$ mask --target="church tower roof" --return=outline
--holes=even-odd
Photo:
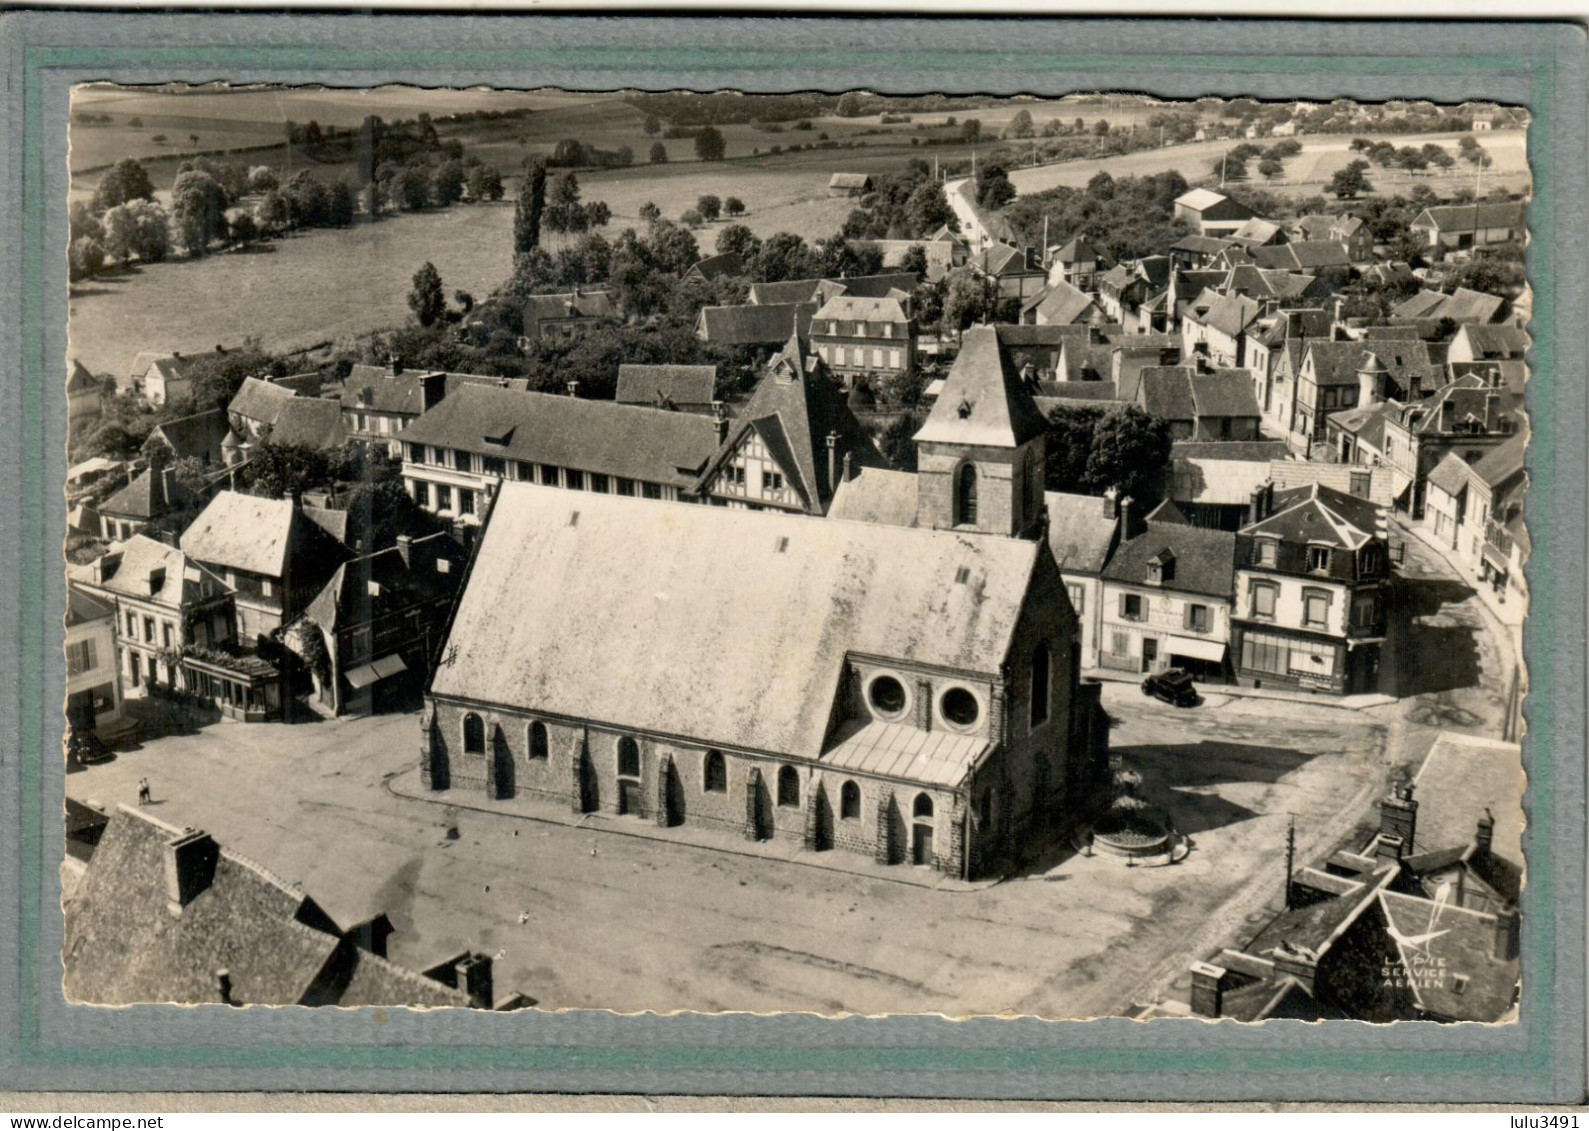
[[[967,331],[961,348],[935,405],[922,429],[915,435],[915,441],[1007,448],[1015,448],[1046,432],[1046,422],[992,326],[978,326]]]

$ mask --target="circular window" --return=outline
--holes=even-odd
[[[883,715],[895,715],[903,711],[906,705],[906,692],[901,682],[892,676],[882,675],[872,681],[869,688],[869,699],[874,710]]]
[[[979,719],[980,706],[975,696],[966,688],[956,687],[945,692],[940,701],[940,709],[945,719],[958,726],[971,726]]]

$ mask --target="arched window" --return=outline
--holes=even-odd
[[[977,521],[977,472],[974,464],[966,463],[957,471],[956,494],[956,525],[974,525]]]
[[[934,814],[934,807],[932,799],[926,793],[919,793],[915,799],[913,805],[913,818],[919,820],[930,820]]]
[[[464,716],[463,723],[463,735],[464,749],[466,753],[485,753],[485,733],[482,720],[477,714],[469,713]]]
[[[547,760],[549,751],[548,731],[545,724],[538,721],[530,724],[528,728],[527,739],[527,757],[531,760]]]
[[[638,745],[633,738],[626,736],[619,739],[617,749],[618,775],[637,778],[641,775],[640,762],[640,754]]]
[[[1049,718],[1050,704],[1051,662],[1050,651],[1046,643],[1039,643],[1033,651],[1031,665],[1031,701],[1030,720],[1033,728],[1044,722]]]
[[[841,789],[841,819],[856,819],[860,818],[861,802],[861,795],[858,787],[854,781],[845,781]]]
[[[798,807],[800,803],[800,786],[798,773],[793,766],[783,766],[779,771],[777,782],[777,805],[782,806]]]
[[[703,787],[706,792],[727,792],[726,762],[722,753],[716,750],[708,750],[705,756],[703,768]]]

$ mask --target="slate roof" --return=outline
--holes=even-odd
[[[433,601],[455,592],[462,576],[462,551],[446,531],[415,540],[408,565],[395,546],[348,560],[339,566],[325,586],[304,609],[304,614],[325,630],[332,633],[345,626],[365,624],[420,603]],[[454,562],[454,568],[445,574],[435,567],[436,557]]]
[[[265,498],[228,490],[219,492],[182,534],[179,545],[185,554],[210,566],[242,570],[272,578],[283,578],[292,546],[295,523],[300,521],[291,500]]]
[[[777,345],[785,342],[791,333],[809,336],[811,320],[817,308],[813,302],[797,303],[756,303],[726,306],[708,306],[700,309],[697,324],[698,336],[710,343],[732,346]]]
[[[1226,600],[1234,594],[1236,537],[1233,533],[1150,519],[1143,532],[1121,542],[1102,571],[1105,579],[1134,584],[1145,584],[1149,575],[1148,564],[1167,550],[1174,556],[1173,574],[1161,585],[1164,590],[1195,593]]]
[[[999,277],[1022,274],[1039,274],[1042,273],[1028,267],[1025,254],[1022,250],[1004,243],[995,243],[971,257],[970,262],[975,269],[988,276]]]
[[[849,276],[834,280],[823,280],[835,289],[834,293],[841,293],[848,296],[877,299],[897,298],[901,292],[908,296],[920,282],[913,272],[893,272],[866,276]]]
[[[1516,423],[1523,399],[1521,390],[1510,387],[1492,387],[1484,377],[1469,375],[1458,378],[1424,399],[1403,407],[1400,419],[1409,430],[1417,434],[1433,435],[1442,433],[1447,423],[1455,425],[1483,421],[1488,394],[1498,395],[1492,425],[1497,426],[1504,421]]]
[[[1086,240],[1079,236],[1073,238],[1055,253],[1055,259],[1062,263],[1096,262],[1099,258],[1098,254]]]
[[[1185,317],[1189,320],[1207,325],[1233,338],[1239,338],[1262,313],[1262,307],[1255,301],[1242,295],[1226,295],[1210,289],[1205,289],[1186,311]]]
[[[1201,255],[1216,255],[1231,247],[1231,240],[1194,234],[1181,238],[1170,245],[1172,250],[1185,251]]]
[[[1166,421],[1193,421],[1196,416],[1196,408],[1191,389],[1191,370],[1187,367],[1176,366],[1170,367],[1155,366],[1142,368],[1138,401],[1150,415]]]
[[[824,280],[818,279],[806,279],[753,283],[749,289],[748,300],[751,304],[767,306],[812,303],[816,301],[818,290]]]
[[[1250,249],[1263,246],[1283,232],[1282,225],[1259,217],[1254,217],[1249,219],[1229,237],[1234,241]]]
[[[939,397],[922,429],[914,436],[917,442],[961,443],[1015,448],[1047,430],[1047,423],[1023,385],[995,328],[979,325],[968,330]]]
[[[1487,807],[1494,822],[1491,853],[1512,866],[1520,874],[1524,865],[1523,846],[1524,816],[1522,802],[1526,783],[1519,746],[1446,730],[1437,737],[1413,781],[1419,806],[1415,830],[1415,848],[1419,853],[1472,844],[1477,825]]]
[[[73,582],[117,595],[145,600],[175,608],[197,599],[208,581],[214,580],[177,548],[138,534],[121,543],[117,550],[91,563],[68,566],[68,576]],[[160,582],[158,588],[150,588],[157,577]]]
[[[1492,449],[1471,465],[1473,476],[1493,489],[1502,486],[1508,481],[1523,473],[1528,439],[1526,433],[1518,432]]]
[[[1261,462],[1267,464],[1274,459],[1285,458],[1289,452],[1287,444],[1280,440],[1234,441],[1201,441],[1181,440],[1172,443],[1172,457],[1177,459],[1237,461],[1242,462]]]
[[[275,419],[270,426],[269,441],[276,444],[296,445],[324,451],[341,448],[347,441],[347,433],[340,405],[336,401],[320,398],[294,397],[279,405]]]
[[[717,366],[709,365],[626,364],[619,365],[615,400],[619,403],[656,405],[661,398],[678,406],[701,406],[711,404],[716,396]]]
[[[162,486],[155,473],[149,469],[145,469],[124,486],[100,503],[98,509],[101,514],[147,520],[165,515],[168,508]]]
[[[1397,400],[1391,399],[1372,405],[1363,406],[1329,415],[1328,420],[1331,425],[1358,438],[1359,442],[1379,451],[1383,451],[1386,420],[1397,414],[1403,406]]]
[[[1446,453],[1430,472],[1427,481],[1430,486],[1438,488],[1446,494],[1454,497],[1460,494],[1469,483],[1468,465],[1457,452],[1452,451]]]
[[[81,362],[74,359],[71,363],[66,384],[66,391],[68,395],[85,392],[93,391],[98,388],[99,382]]]
[[[1197,417],[1211,417],[1256,418],[1261,415],[1253,389],[1251,373],[1243,369],[1219,369],[1209,373],[1189,373],[1191,393]]]
[[[1252,255],[1258,266],[1265,268],[1304,272],[1324,268],[1344,268],[1350,266],[1350,259],[1344,243],[1331,240],[1308,240],[1292,242],[1272,247],[1260,247],[1253,250]]]
[[[872,182],[870,176],[864,173],[852,173],[836,172],[831,175],[828,184],[830,188],[865,189],[870,188]]]
[[[1275,949],[1287,946],[1304,948],[1322,958],[1338,938],[1373,904],[1379,891],[1395,877],[1396,869],[1384,866],[1354,883],[1344,894],[1285,911],[1268,922],[1242,950],[1249,954],[1267,958]]]
[[[586,494],[505,482],[481,540],[447,643],[457,657],[434,677],[433,692],[698,742],[814,760],[823,754],[846,654],[853,652],[967,672],[996,673],[1008,654],[1040,549],[1029,541],[705,506],[664,508],[621,496]],[[578,625],[566,623],[569,608],[580,609]]]
[[[1111,551],[1118,528],[1118,520],[1108,513],[1108,501],[1102,497],[1050,491],[1043,494],[1048,516],[1047,535],[1048,545],[1062,571],[1092,574],[1101,573]]]
[[[1513,360],[1523,358],[1529,345],[1528,335],[1519,327],[1507,325],[1490,325],[1474,323],[1462,326],[1458,333],[1458,337],[1465,337],[1474,356],[1477,360],[1500,359]]]
[[[532,334],[539,322],[578,318],[608,318],[616,316],[616,304],[609,292],[602,290],[581,291],[575,292],[526,296],[523,312],[523,323],[526,334]]]
[[[1383,521],[1382,510],[1369,500],[1355,497],[1315,482],[1305,486],[1275,491],[1270,516],[1241,528],[1242,535],[1262,534],[1275,536],[1288,543],[1303,544],[1315,543],[1356,550],[1377,536]]]
[[[827,332],[826,321],[835,320],[840,322],[840,334],[844,333],[843,322],[856,322],[904,324],[910,321],[899,301],[893,298],[872,298],[845,293],[834,296],[824,303],[813,317],[814,332],[819,334]]]
[[[406,370],[394,374],[388,366],[354,365],[343,385],[339,400],[344,411],[365,411],[404,416],[416,417],[424,411],[424,379],[427,374],[440,371]],[[465,385],[475,384],[524,392],[530,387],[527,379],[447,372],[443,374],[443,400]]]
[[[206,463],[220,463],[223,458],[221,446],[229,429],[227,410],[216,408],[164,422],[155,426],[154,432],[162,437],[172,453],[174,459],[197,458]]]
[[[808,355],[797,337],[793,337],[770,363],[767,371],[738,415],[737,424],[716,449],[694,488],[703,491],[715,471],[739,446],[748,431],[755,431],[763,439],[811,514],[823,514],[837,486],[828,477],[827,436],[837,432],[836,455],[840,463],[848,455],[852,471],[867,467],[883,468],[888,465],[834,383]]]
[[[522,393],[482,386],[465,386],[406,427],[400,437],[405,442],[444,447],[681,487],[687,491],[718,446],[716,427],[710,416],[535,392]]]
[[[286,402],[296,399],[296,395],[292,390],[259,378],[247,377],[228,405],[227,412],[262,424],[273,425],[281,408]]]
[[[918,506],[918,479],[914,473],[867,467],[847,481],[840,484],[828,513],[828,520],[872,522],[898,526],[916,526]]]
[[[1430,976],[1408,978],[1411,993],[1420,1007],[1436,1016],[1458,1021],[1497,1022],[1512,1008],[1520,970],[1517,960],[1497,959],[1492,952],[1496,925],[1494,916],[1447,903],[1440,904],[1425,898],[1384,890],[1377,895],[1394,943],[1407,969],[1416,969],[1415,963],[1429,963]],[[1428,936],[1421,945],[1400,941]],[[1457,988],[1458,977],[1466,980],[1462,990]]]
[[[1423,290],[1392,309],[1392,317],[1398,319],[1438,319],[1448,318],[1459,323],[1492,323],[1504,310],[1505,302],[1503,298],[1463,288],[1459,288],[1449,295],[1436,291]]]
[[[1522,202],[1477,202],[1468,204],[1439,205],[1426,208],[1409,224],[1409,228],[1432,228],[1445,233],[1460,233],[1492,228],[1509,228],[1522,229],[1525,225],[1526,208]]]
[[[1339,341],[1317,339],[1307,341],[1305,347],[1307,354],[1311,357],[1314,379],[1318,386],[1343,385],[1354,385],[1358,383],[1358,371],[1367,356],[1374,352],[1361,342]]]
[[[709,280],[727,276],[735,276],[744,274],[744,266],[739,254],[732,252],[725,252],[701,259],[692,266],[687,274],[694,275]]]
[[[1089,295],[1063,280],[1059,280],[1046,286],[1021,306],[1021,314],[1024,319],[1030,312],[1035,319],[1040,317],[1043,324],[1056,324],[1079,323],[1096,310],[1095,302]]]

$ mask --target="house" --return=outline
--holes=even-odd
[[[1207,188],[1196,188],[1176,198],[1173,207],[1174,218],[1185,222],[1199,235],[1206,237],[1230,236],[1256,215],[1252,210],[1223,194]]]
[[[1344,245],[1351,263],[1365,263],[1372,259],[1373,247],[1372,233],[1362,218],[1348,215],[1308,214],[1294,220],[1287,232],[1293,241],[1306,242],[1330,242]]]
[[[831,175],[827,187],[827,195],[831,197],[858,197],[873,191],[873,184],[869,175],[862,173],[852,173],[836,172]]]
[[[1409,401],[1439,386],[1438,369],[1429,363],[1428,350],[1422,341],[1384,339],[1372,341],[1342,341],[1308,340],[1304,345],[1302,363],[1295,382],[1292,420],[1287,430],[1287,438],[1299,454],[1307,454],[1313,444],[1329,441],[1328,420],[1342,410],[1371,406],[1387,400]]]
[[[1240,946],[1228,947],[1191,967],[1190,1012],[1196,1016],[1251,1021],[1285,1018],[1306,1021],[1347,1018],[1365,1021],[1505,1022],[1516,1018],[1520,970],[1518,896],[1523,872],[1521,751],[1516,745],[1445,732],[1438,737],[1413,782],[1394,789],[1380,801],[1379,828],[1360,849],[1342,849],[1291,873],[1283,910]]]
[[[115,611],[115,666],[125,695],[139,698],[160,688],[221,692],[224,702],[252,703],[260,711],[279,709],[279,699],[269,702],[268,695],[277,692],[274,669],[266,680],[255,680],[251,662],[232,659],[234,611],[230,593],[223,580],[200,566],[179,549],[140,535],[136,535],[87,565],[68,567],[69,586],[111,606]],[[198,666],[227,668],[226,686],[200,685]]]
[[[1526,237],[1526,205],[1521,202],[1475,202],[1467,204],[1435,205],[1424,209],[1409,225],[1410,233],[1432,251],[1463,250],[1506,243],[1523,243]]]
[[[1289,239],[1286,229],[1279,223],[1257,217],[1253,217],[1245,222],[1230,235],[1229,240],[1232,245],[1251,254],[1256,249],[1285,243]]]
[[[1229,239],[1197,234],[1193,234],[1180,239],[1170,245],[1169,253],[1175,268],[1192,270],[1208,268],[1232,246]]]
[[[685,281],[693,278],[710,282],[720,278],[739,276],[746,273],[743,262],[738,254],[733,252],[725,252],[698,260],[684,275]]]
[[[791,511],[819,516],[827,512],[844,480],[860,470],[887,468],[887,464],[812,350],[793,337],[771,364],[692,488],[692,496],[712,505],[753,510]]]
[[[1084,238],[1077,236],[1058,249],[1050,249],[1048,279],[1050,283],[1063,282],[1081,291],[1092,292],[1101,262],[1099,254]]]
[[[1327,417],[1325,444],[1341,463],[1355,468],[1392,470],[1386,461],[1385,423],[1401,411],[1403,404],[1393,398],[1383,401],[1337,412]],[[1398,495],[1408,483],[1404,478],[1393,495]]]
[[[1054,560],[1043,542],[954,531],[947,513],[911,527],[709,507],[679,508],[664,522],[649,521],[635,499],[575,496],[511,481],[503,485],[485,529],[426,704],[421,777],[430,787],[476,804],[526,795],[661,826],[689,824],[814,852],[853,851],[884,865],[908,864],[967,879],[1001,874],[1020,853],[1082,819],[1107,768],[1107,734],[1094,686],[1080,683],[1075,618]],[[991,497],[1009,483],[989,484],[989,511],[1009,513]]]
[[[83,421],[94,419],[101,415],[103,407],[101,381],[95,377],[75,358],[71,363],[66,385],[68,420],[74,426]]]
[[[1317,484],[1279,491],[1271,484],[1254,492],[1249,523],[1240,530],[1241,552],[1237,563],[1231,643],[1238,681],[1245,686],[1295,688],[1338,695],[1368,694],[1380,690],[1380,652],[1386,636],[1392,580],[1385,515],[1372,501]]]
[[[136,359],[125,383],[118,381],[118,391],[140,393],[151,405],[158,406],[192,395],[192,370],[223,356],[226,350],[218,345],[213,352],[189,356],[175,350],[169,355],[142,352]]]
[[[339,400],[345,432],[350,440],[383,449],[395,457],[401,455],[401,441],[396,437],[411,423],[463,385],[475,384],[523,392],[528,390],[528,380],[449,372],[407,370],[399,358],[393,356],[385,366],[359,364],[353,366],[344,381]]]
[[[819,304],[828,297],[823,291],[823,278],[751,283],[746,300],[751,305],[769,306],[797,304]]]
[[[1252,441],[1258,439],[1260,414],[1252,390],[1250,374],[1246,370],[1226,369],[1202,372],[1191,366],[1153,366],[1142,369],[1137,401],[1148,414],[1169,423],[1173,439],[1207,441]]]
[[[1472,462],[1453,452],[1447,452],[1428,475],[1425,520],[1439,544],[1452,551],[1464,571],[1474,582],[1489,585],[1501,600],[1527,595],[1523,570],[1529,548],[1526,534],[1519,539],[1528,477],[1524,465],[1528,437],[1519,431]]]
[[[173,510],[173,498],[179,496],[173,467],[161,468],[145,468],[126,485],[102,501],[97,508],[100,528],[104,537],[112,541],[125,541],[139,534]]]
[[[905,305],[896,298],[866,298],[846,293],[835,296],[823,304],[810,321],[811,349],[847,388],[860,379],[908,372],[916,366],[916,326]]]
[[[1270,480],[1274,463],[1287,457],[1289,452],[1283,441],[1256,439],[1247,441],[1214,441],[1182,440],[1173,442],[1171,453],[1171,502],[1191,525],[1235,532],[1246,522],[1252,491]]]
[[[819,307],[813,301],[769,303],[753,302],[746,304],[702,307],[697,316],[695,331],[697,338],[710,344],[728,347],[759,347],[770,350],[780,347],[793,333],[808,337],[812,320]]]
[[[465,525],[478,525],[485,496],[503,481],[535,482],[581,491],[637,496],[648,499],[693,502],[695,483],[728,432],[727,416],[713,416],[534,392],[522,392],[467,384],[408,426],[403,435],[403,478],[413,498],[422,508]]]
[[[1183,357],[1204,357],[1210,365],[1221,368],[1241,368],[1245,366],[1245,343],[1248,331],[1263,313],[1263,308],[1258,302],[1240,295],[1226,295],[1206,288],[1186,308],[1182,316]]]
[[[151,432],[151,440],[164,445],[167,450],[167,464],[187,459],[196,459],[203,468],[220,470],[225,467],[224,443],[230,427],[227,411],[218,407],[204,412],[166,421],[156,425]]]
[[[290,388],[268,380],[250,377],[245,379],[226,409],[233,437],[222,445],[235,453],[228,462],[245,461],[255,445],[263,442],[304,447],[319,451],[335,451],[346,445],[348,434],[340,404],[334,400],[298,395]]]
[[[1045,490],[1044,497],[1047,520],[1046,542],[1059,567],[1069,600],[1078,622],[1081,663],[1084,671],[1099,667],[1101,627],[1104,605],[1103,572],[1122,535],[1118,494],[1111,488],[1102,497]]]
[[[1270,131],[1270,137],[1294,137],[1303,132],[1296,120],[1292,119],[1275,124]]]
[[[1023,302],[1037,295],[1044,290],[1048,282],[1047,274],[1036,260],[1035,254],[1003,242],[995,242],[969,257],[968,263],[974,274],[987,282],[998,299],[1015,299]]]
[[[1019,320],[1023,325],[1059,325],[1085,323],[1103,320],[1103,313],[1091,297],[1073,285],[1061,279],[1042,288],[1025,301],[1020,310]]]
[[[1236,559],[1236,534],[1190,525],[1171,502],[1162,503],[1140,526],[1133,522],[1131,499],[1120,501],[1122,534],[1102,573],[1099,665],[1104,668],[1142,674],[1179,666],[1203,681],[1228,682],[1227,650]]]
[[[397,965],[385,957],[392,924],[384,913],[344,929],[310,896],[217,842],[207,831],[169,824],[136,807],[121,805],[111,815],[86,864],[69,856],[63,906],[62,987],[69,1002],[99,1005],[166,1004],[286,1005],[492,1007],[491,957],[467,952],[423,974]],[[522,1006],[522,995],[507,995],[500,1008]]]
[[[1333,318],[1330,312],[1321,307],[1280,307],[1249,327],[1244,348],[1246,367],[1252,374],[1255,395],[1264,419],[1276,435],[1288,431],[1292,418],[1292,399],[1295,376],[1301,366],[1303,343],[1310,338],[1330,338]]]
[[[218,493],[184,531],[179,542],[182,552],[193,562],[222,580],[232,593],[236,612],[236,637],[246,645],[255,645],[297,617],[346,556],[342,546],[290,500],[265,498],[227,490]]]
[[[1290,241],[1276,246],[1260,246],[1251,252],[1254,265],[1264,269],[1283,271],[1322,278],[1332,286],[1338,286],[1346,281],[1350,274],[1352,259],[1345,243],[1327,239]]]
[[[1486,377],[1470,374],[1454,381],[1426,397],[1385,415],[1385,460],[1397,473],[1407,495],[1406,506],[1413,519],[1423,519],[1426,479],[1447,452],[1455,452],[1466,461],[1476,460],[1524,429],[1521,387],[1492,385]]]
[[[641,405],[695,412],[710,411],[717,399],[717,365],[686,365],[621,363],[618,370],[615,402],[622,404]]]
[[[576,287],[569,293],[531,295],[526,298],[522,314],[522,338],[524,342],[547,341],[566,341],[582,336],[592,328],[616,319],[618,315],[617,305],[611,293],[604,290],[587,291]]]
[[[970,252],[965,242],[958,235],[945,230],[943,234],[921,239],[851,239],[846,241],[848,246],[858,253],[877,252],[881,256],[884,269],[896,269],[902,266],[913,250],[920,248],[925,258],[927,282],[937,283],[956,267],[964,265],[969,258]]]
[[[93,735],[98,729],[113,726],[120,718],[122,706],[120,671],[116,647],[116,608],[111,600],[97,596],[75,585],[68,585],[65,620],[66,696],[66,717],[73,733]]]
[[[364,715],[394,708],[412,708],[430,679],[435,657],[464,574],[464,549],[444,531],[419,538],[399,534],[394,546],[344,562],[283,635],[289,647],[302,658],[314,684],[310,705],[327,716]]]
[[[1111,322],[1137,321],[1142,304],[1155,292],[1147,279],[1124,264],[1117,264],[1098,276],[1096,302],[1104,317]]]
[[[1475,323],[1463,324],[1452,339],[1447,352],[1447,360],[1449,364],[1462,363],[1513,361],[1524,361],[1529,344],[1529,337],[1521,327]]]

